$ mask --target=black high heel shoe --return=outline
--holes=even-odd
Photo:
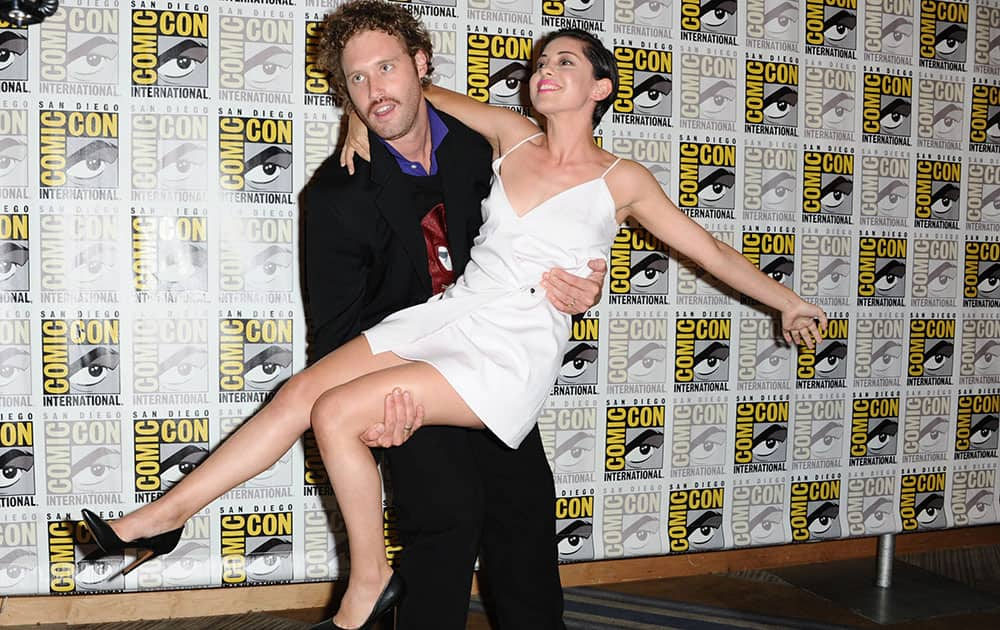
[[[380,618],[394,609],[404,594],[405,590],[404,582],[398,573],[394,573],[373,606],[372,610],[367,619],[359,627],[350,629],[342,628],[334,623],[332,618],[311,627],[310,630],[374,630],[375,625]]]
[[[109,524],[103,519],[87,509],[82,509],[83,520],[86,524],[99,548],[106,554],[117,554],[128,548],[140,549],[140,552],[134,561],[113,576],[126,575],[137,567],[151,558],[169,553],[175,549],[180,540],[183,531],[183,527],[151,537],[138,539],[127,542],[121,540]]]

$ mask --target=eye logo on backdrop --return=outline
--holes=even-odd
[[[96,304],[115,303],[119,301],[118,256],[118,216],[109,208],[91,208],[92,214],[65,214],[55,207],[44,207],[39,222],[40,239],[42,244],[40,261],[42,302],[56,303],[66,301],[69,294],[74,301]]]
[[[789,402],[786,396],[772,400],[737,399],[736,408],[736,430],[733,473],[739,474],[786,471],[789,425]]]
[[[745,8],[746,16],[746,33],[750,47],[788,52],[797,52],[799,41],[799,25],[801,17],[798,3],[787,0],[764,0],[760,2],[748,2]]]
[[[118,415],[105,412],[89,412],[69,420],[67,414],[54,414],[44,419],[44,453],[47,502],[48,506],[75,506],[85,499],[89,504],[107,506],[122,504],[123,474],[122,459],[121,420]]]
[[[5,315],[0,321],[0,388],[3,392],[0,396],[0,404],[6,409],[30,406],[30,396],[32,388],[31,377],[31,362],[32,350],[30,340],[30,323],[25,314],[14,312],[9,317]],[[0,471],[5,467],[0,466]]]
[[[854,195],[854,154],[835,150],[821,151],[815,147],[807,145],[803,154],[802,221],[814,223],[852,224]]]
[[[1000,383],[1000,319],[978,315],[967,316],[962,319],[962,344],[960,370],[960,384],[966,385],[977,384],[989,384],[994,385]]]
[[[35,468],[34,423],[29,419],[4,422],[0,422],[0,506],[9,510],[21,507],[33,507],[37,505],[35,501]]]
[[[136,404],[145,406],[190,404],[208,402],[208,384],[207,319],[200,317],[190,317],[183,313],[170,313],[168,319],[148,318],[138,318],[133,322],[132,365],[133,400]]]
[[[41,66],[42,93],[118,97],[119,14],[117,8],[76,7],[63,5],[40,25],[41,37]]]
[[[293,579],[293,515],[292,511],[268,512],[255,512],[247,514],[224,514],[220,520],[222,571],[221,579],[223,586],[243,586],[247,585],[284,583]],[[280,509],[285,506],[276,506]]]
[[[802,295],[817,303],[825,305],[846,305],[850,302],[852,245],[850,233],[840,234],[831,229],[830,233],[822,232],[803,234],[800,239],[802,253],[801,255],[800,290]]]
[[[594,559],[595,549],[593,536],[594,532],[594,498],[592,490],[577,491],[590,496],[565,496],[557,497],[555,503],[556,527],[556,537],[559,562],[574,562]]]
[[[0,20],[0,93],[28,93],[27,84],[29,60],[28,32],[27,25],[19,26],[4,20]]]
[[[742,236],[742,247],[741,252],[745,258],[769,277],[785,286],[794,289],[795,234],[784,231],[780,228],[772,231],[756,231],[761,228],[749,227],[744,228]],[[752,303],[752,299],[744,295],[743,299],[744,303]]]
[[[663,132],[635,131],[611,137],[611,152],[623,159],[631,159],[642,163],[657,180],[665,191],[669,190],[671,183],[671,163],[672,159],[671,138]]]
[[[910,202],[911,184],[911,157],[909,153],[891,149],[877,154],[867,152],[862,155],[861,192],[861,225],[888,225],[902,228],[908,226],[907,218],[912,206]]]
[[[24,214],[5,213],[0,215],[0,290],[10,297],[5,301],[24,303],[28,302],[27,292],[30,286],[30,251],[29,216],[25,210]]]
[[[248,16],[240,15],[237,9],[223,9],[224,14],[219,17],[219,30],[220,46],[218,76],[219,84],[219,98],[236,101],[292,104],[293,22],[283,12],[276,12],[267,17]]]
[[[966,237],[965,248],[963,282],[963,307],[983,307],[994,308],[1000,305],[1000,243],[994,239]]]
[[[630,405],[609,404],[606,410],[606,429],[604,477],[604,482],[662,479],[664,434],[666,411],[662,399],[648,403],[637,402]]]
[[[756,317],[745,314],[740,321],[739,348],[739,362],[737,372],[739,390],[771,390],[788,389],[791,377],[792,354],[791,346],[784,342],[776,323],[773,319]]]
[[[619,87],[612,107],[614,123],[644,127],[672,127],[673,71],[672,67],[673,57],[672,46],[666,43],[659,49],[651,43],[639,48],[634,47],[632,40],[615,39],[614,51],[619,77]]]
[[[680,92],[680,112],[682,126],[695,129],[709,129],[719,131],[735,131],[737,90],[737,63],[735,52],[725,55],[720,50],[713,54],[699,54],[696,50],[682,51],[680,58],[681,73]]]
[[[969,6],[966,2],[954,2],[943,0],[922,0],[920,6],[919,43],[918,47],[919,63],[921,67],[963,72],[965,68],[968,30]]]
[[[838,475],[826,475],[819,479],[794,479],[790,486],[789,519],[793,542],[804,542],[839,538],[841,534],[840,503],[841,495],[841,481]]]
[[[863,231],[859,240],[859,253],[857,297],[857,306],[905,306],[905,287],[907,244],[907,238]]]
[[[899,315],[890,317],[878,317],[858,318],[856,328],[856,343],[854,355],[854,387],[859,388],[872,388],[899,387],[902,370],[902,355],[905,354],[904,321]]]
[[[745,78],[746,88],[744,106],[745,131],[749,133],[788,136],[798,136],[798,128],[799,67],[795,58],[770,55],[766,60],[760,53],[747,53],[745,64]]]
[[[279,300],[290,302],[293,285],[292,250],[292,219],[244,217],[227,217],[223,225],[220,252],[220,274],[219,287],[225,293],[220,301],[229,302],[252,301],[254,295],[258,301],[266,301],[273,304]],[[283,298],[276,297],[278,293],[286,294]]]
[[[998,436],[998,418],[1000,418],[1000,394],[988,392],[984,393],[960,393],[958,400],[958,409],[954,445],[954,459],[959,460],[989,458],[993,459],[997,458]]]
[[[145,302],[153,298],[166,301],[203,301],[208,299],[206,294],[208,281],[207,218],[198,216],[159,216],[147,214],[134,214],[138,211],[134,207],[131,222],[132,254],[131,258],[132,286],[138,302]]]
[[[41,148],[39,158],[39,196],[43,199],[114,200],[118,198],[119,114],[115,111],[100,111],[84,110],[70,111],[42,109],[39,118],[39,140]]]
[[[794,403],[793,412],[792,470],[798,471],[837,468],[843,465],[845,438],[846,401],[840,392],[799,393]]]
[[[614,35],[627,35],[664,40],[673,39],[672,32],[674,5],[675,0],[612,0],[613,4],[612,13],[614,21],[613,28]],[[478,0],[470,0],[470,3]]]
[[[608,323],[608,338],[607,359],[608,363],[607,392],[614,395],[664,393],[666,389],[667,375],[667,353],[668,321],[665,315],[651,314],[651,317],[612,317]]]
[[[748,139],[744,148],[743,171],[743,218],[748,221],[793,223],[798,206],[798,147],[793,145],[764,146],[760,140]]]
[[[909,65],[912,61],[914,37],[913,2],[885,2],[881,0],[866,0],[865,5],[864,39],[865,61],[895,65]]]
[[[531,31],[517,30],[521,34],[526,36],[497,34],[493,35],[487,34],[484,27],[471,27],[466,37],[467,51],[467,95],[481,102],[503,106],[523,114],[525,111],[521,104],[521,94],[531,74],[529,67],[531,63],[533,42]]]
[[[857,47],[856,37],[857,15],[857,0],[805,0],[805,33],[806,53],[840,58],[855,59]]]
[[[740,546],[777,544],[786,541],[784,527],[785,499],[784,501],[785,486],[782,479],[780,483],[771,483],[766,479],[755,479],[736,484],[733,489],[732,510],[730,526],[733,536],[733,545]]]
[[[604,556],[611,558],[630,556],[657,554],[662,552],[660,515],[661,501],[661,493],[655,490],[624,493],[610,492],[604,495],[602,502],[602,537]]]
[[[261,402],[267,399],[275,388],[291,375],[293,355],[292,344],[292,319],[265,317],[249,319],[240,317],[237,310],[237,318],[221,318],[219,324],[219,399],[221,403]]]
[[[968,525],[972,526],[997,522],[996,488],[996,470],[979,465],[963,466],[963,467],[952,472],[951,511],[954,526],[958,527]]]
[[[595,474],[597,408],[594,402],[577,399],[563,402],[547,404],[539,416],[538,423],[544,449],[557,484],[593,483]]]
[[[992,230],[996,224],[1000,224],[1000,164],[996,158],[988,158],[975,161],[969,163],[968,168],[967,190],[968,196],[966,207],[966,229],[973,231],[983,231]]]
[[[976,28],[973,58],[975,72],[985,74],[997,74],[1000,70],[1000,7],[993,3],[979,1],[976,8]]]
[[[674,392],[689,392],[728,391],[731,335],[731,317],[712,317],[693,319],[680,312],[675,324]]]
[[[155,416],[133,420],[134,454],[134,490],[136,503],[143,503],[154,500],[177,483],[207,457],[209,452],[208,417],[194,418],[159,418]]]
[[[0,112],[0,199],[9,200],[28,199],[28,150],[27,119],[28,103],[9,100],[7,108]]]
[[[902,463],[910,463],[947,460],[950,434],[949,420],[953,415],[950,391],[946,390],[940,392],[912,393],[906,397],[906,410],[905,427],[902,439]]]
[[[959,229],[959,208],[961,204],[961,177],[962,165],[960,161],[945,160],[943,155],[936,158],[918,153],[916,163],[915,213],[914,226],[941,229]]]
[[[209,42],[209,17],[206,4],[201,11],[159,10],[134,7],[131,12],[131,74],[132,96],[136,98],[149,98],[154,97],[207,99]]]
[[[676,400],[672,411],[671,428],[672,440],[670,462],[670,474],[672,478],[695,476],[722,475],[726,458],[727,424],[730,418],[728,401],[700,398],[695,402],[683,398]]]
[[[931,76],[922,74],[918,79],[919,109],[917,119],[918,146],[932,148],[960,150],[962,136],[964,113],[964,83],[947,80],[947,75]]]
[[[632,304],[661,305],[668,303],[669,285],[668,267],[669,263],[666,248],[657,238],[640,226],[622,225],[612,242],[609,269],[609,305]]]
[[[605,0],[542,0],[541,5],[541,26],[555,29],[564,28],[578,28],[595,33],[604,32]]]
[[[205,201],[209,167],[207,139],[208,118],[207,109],[190,108],[186,113],[157,113],[144,108],[137,108],[132,111],[131,124],[131,178],[132,200],[146,202],[154,201],[201,202]]]
[[[738,0],[680,0],[680,11],[681,39],[687,41],[705,42],[711,44],[723,44],[735,46],[738,21],[737,13],[739,8]]]
[[[0,572],[4,577],[4,592],[13,595],[32,595],[38,593],[38,569],[40,565],[37,550],[38,523],[34,519],[27,521],[21,517],[3,524],[3,535],[0,539]]]
[[[910,145],[912,104],[912,71],[900,70],[895,73],[889,71],[881,72],[879,67],[866,67],[863,78],[862,99],[862,142],[902,145]]]
[[[670,553],[696,552],[723,548],[725,544],[723,522],[725,495],[725,486],[690,488],[685,484],[676,487],[672,485],[668,495],[667,530]]]
[[[1000,86],[996,82],[982,81],[973,83],[972,92],[972,103],[970,120],[969,151],[1000,153]]]
[[[120,322],[115,311],[115,318],[90,317],[77,319],[66,319],[63,312],[42,311],[42,367],[43,402],[46,407],[80,406],[103,407],[120,405],[121,382],[119,369],[120,357]]]
[[[678,207],[692,218],[735,219],[735,208],[736,145],[696,141],[690,137],[679,143]]]
[[[936,385],[951,385],[954,365],[955,336],[956,322],[953,314],[932,318],[923,318],[911,317],[910,324],[907,381],[908,386]]]
[[[959,259],[959,244],[956,237],[951,239],[917,238],[913,239],[912,284],[912,306],[940,306],[954,308],[958,291]]]
[[[244,203],[291,204],[293,154],[292,149],[292,122],[290,112],[287,119],[261,116],[245,117],[240,109],[228,109],[219,118],[219,185],[224,197],[231,202]]]
[[[571,332],[570,344],[565,355],[553,389],[553,395],[574,395],[597,394],[598,370],[598,358],[600,342],[599,335],[599,320],[595,312],[593,317],[585,317],[574,320]]]
[[[859,477],[853,475],[847,480],[846,514],[847,530],[850,535],[861,536],[881,535],[895,531],[896,525],[893,510],[895,495],[895,480],[893,476],[877,475],[869,476],[860,473]]]
[[[866,397],[862,395],[855,395],[852,406],[850,438],[850,458],[849,463],[850,467],[896,464],[900,412],[900,400],[899,395]]]
[[[903,532],[920,531],[944,528],[947,524],[945,504],[946,472],[942,471],[903,473],[900,480],[900,501],[899,514]]]
[[[803,101],[805,136],[809,138],[824,139],[853,143],[855,139],[855,94],[856,72],[852,66],[840,65],[836,62],[827,62],[823,65],[807,65],[804,72]]]
[[[427,28],[432,45],[433,53],[432,63],[433,67],[433,73],[431,77],[435,85],[454,90],[457,86],[456,80],[457,64],[457,24],[453,21],[444,20],[428,22],[426,19],[424,23]]]
[[[798,346],[797,374],[796,389],[831,388],[846,387],[847,365],[847,357],[849,346],[849,321],[846,314],[836,314],[831,312],[827,328],[822,340],[813,349],[803,345]]]

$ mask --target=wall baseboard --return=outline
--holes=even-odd
[[[318,621],[331,604],[334,588],[326,582],[244,588],[219,588],[78,596],[44,596],[4,597],[0,606],[0,627],[42,624],[78,624],[205,616],[209,610],[214,616],[272,611],[315,610]],[[862,538],[798,545],[792,545],[669,556],[607,560],[563,566],[560,570],[564,586],[582,586],[686,576],[706,573],[769,568],[876,556],[876,538]],[[994,544],[1000,544],[1000,524],[927,533],[897,535],[896,554]]]

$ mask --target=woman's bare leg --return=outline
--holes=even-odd
[[[212,454],[161,498],[114,522],[113,527],[123,540],[133,540],[177,528],[206,505],[232,488],[252,478],[275,463],[309,427],[311,410],[315,401],[327,390],[369,372],[401,364],[402,360],[388,352],[373,357],[366,340],[359,336],[291,378],[280,389],[271,401],[214,450]],[[374,398],[380,403],[391,388]]]
[[[374,603],[390,578],[392,572],[386,561],[383,533],[383,512],[381,500],[381,481],[371,451],[358,439],[363,431],[382,418],[385,393],[397,387],[407,390],[425,409],[425,424],[441,424],[481,429],[482,423],[435,368],[423,363],[412,362],[370,373],[324,393],[312,408],[312,426],[347,528],[351,565],[350,580],[334,622],[338,625],[351,628],[359,626],[371,612]]]

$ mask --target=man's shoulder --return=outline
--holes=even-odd
[[[355,175],[350,175],[345,167],[341,166],[339,150],[326,158],[314,172],[306,186],[312,187],[317,186],[342,188],[347,187],[357,187],[370,177],[370,164],[361,158],[355,158]]]
[[[477,132],[473,130],[456,118],[440,110],[436,110],[448,129],[448,134],[445,139],[446,142],[453,142],[468,150],[475,150],[492,152],[491,147],[484,137]]]

